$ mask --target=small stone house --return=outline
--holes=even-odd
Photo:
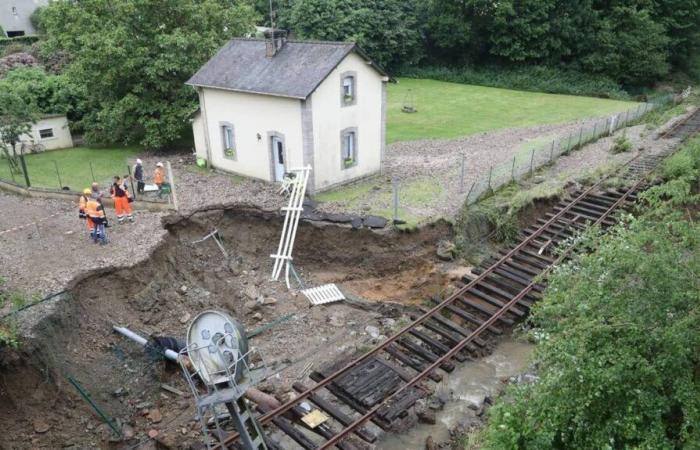
[[[308,165],[312,167],[308,190],[313,193],[380,172],[384,150],[386,111],[386,84],[389,80],[388,74],[369,59],[365,53],[353,43],[305,41],[287,41],[283,35],[275,33],[274,40],[269,33],[267,39],[235,39],[230,41],[187,82],[197,90],[200,108],[191,118],[197,157],[206,159],[211,167],[272,182],[280,181],[286,171]]]
[[[0,31],[0,37],[16,37],[36,34],[31,22],[30,18],[33,12],[39,7],[47,5],[50,0],[0,0],[0,27],[4,29],[4,34]]]
[[[73,140],[66,115],[62,114],[49,114],[41,117],[37,122],[33,123],[29,133],[20,136],[20,141],[26,145],[37,144],[41,144],[44,150],[52,150],[56,149],[69,148],[74,146]]]

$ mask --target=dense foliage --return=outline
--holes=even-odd
[[[277,25],[289,28],[302,38],[355,40],[381,63],[395,70],[421,62],[431,64],[461,66],[481,66],[485,64],[498,64],[503,67],[519,67],[524,64],[566,68],[609,77],[617,82],[629,85],[645,85],[660,79],[668,74],[671,69],[690,70],[700,48],[700,0],[669,0],[629,2],[611,2],[599,0],[505,0],[497,2],[485,0],[358,0],[285,0],[275,5]],[[269,2],[258,0],[255,5],[264,18],[269,16]]]
[[[149,148],[160,148],[178,139],[189,125],[186,118],[197,106],[196,92],[184,82],[231,37],[240,36],[252,31],[256,16],[252,7],[246,2],[222,0],[84,0],[79,2],[73,1],[52,2],[41,12],[41,23],[47,34],[44,52],[65,51],[70,54],[70,63],[64,71],[72,83],[83,87],[88,94],[82,123],[87,141],[137,143]]]
[[[24,100],[18,93],[0,88],[0,149],[9,162],[10,166],[10,170],[17,172],[19,168],[19,162],[17,158],[17,145],[20,141],[20,137],[31,130],[31,124],[37,120],[39,116],[39,112],[36,106]]]
[[[44,114],[66,114],[72,119],[80,116],[79,108],[85,97],[85,93],[79,90],[75,85],[71,84],[65,75],[49,75],[42,68],[34,67],[32,68],[19,68],[9,71],[4,78],[0,78],[0,91],[12,92],[20,97],[37,111]]]
[[[700,224],[688,216],[691,212],[684,206],[697,205],[699,198],[691,192],[697,182],[700,165],[700,140],[695,140],[666,164],[665,171],[668,181],[643,194],[644,213],[606,236],[588,235],[583,241],[592,251],[558,270],[552,278],[544,300],[533,308],[532,321],[537,327],[533,333],[539,340],[536,353],[541,377],[536,383],[514,387],[493,409],[486,437],[486,448],[501,449],[596,448],[697,448],[700,441],[700,342]]]

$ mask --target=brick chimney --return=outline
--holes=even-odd
[[[275,56],[282,48],[285,44],[287,40],[287,32],[284,30],[277,30],[273,29],[264,32],[265,41],[266,45],[266,57],[271,58]]]

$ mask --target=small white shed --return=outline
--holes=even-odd
[[[200,109],[192,118],[195,146],[198,157],[206,159],[212,167],[272,182],[279,181],[290,168],[313,167],[307,190],[313,193],[380,172],[384,149],[386,110],[386,86],[389,76],[352,42],[289,41],[276,35],[274,39],[235,39],[229,42],[186,83],[198,90]]]
[[[20,141],[28,146],[35,144],[41,144],[45,150],[50,150],[66,148],[72,148],[74,145],[67,118],[64,114],[52,114],[42,116],[37,122],[33,124],[29,133],[21,136]]]

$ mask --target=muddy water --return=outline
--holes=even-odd
[[[452,392],[451,400],[447,402],[443,410],[437,413],[437,421],[435,425],[418,424],[410,430],[402,434],[390,434],[377,445],[378,450],[400,450],[425,448],[425,440],[431,434],[435,442],[445,441],[450,438],[448,430],[457,426],[460,420],[468,414],[467,410],[470,404],[475,403],[480,404],[486,395],[494,395],[501,384],[501,379],[523,372],[527,367],[534,345],[508,337],[499,343],[492,354],[477,361],[468,362],[459,364],[457,368],[438,388],[444,392]]]

